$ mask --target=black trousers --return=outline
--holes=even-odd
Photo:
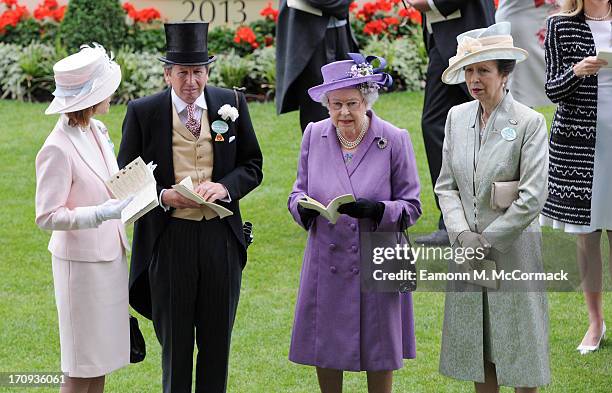
[[[217,218],[207,221],[194,221],[171,218],[166,229],[160,236],[156,253],[149,269],[152,303],[152,319],[157,337],[162,347],[163,393],[191,393],[192,383],[194,340],[198,348],[195,377],[195,393],[220,393],[226,391],[231,334],[239,298],[241,275],[238,244],[228,225]]]
[[[447,114],[452,107],[471,100],[471,98],[468,94],[465,84],[457,85],[446,85],[441,80],[442,74],[448,65],[448,61],[445,61],[435,46],[432,46],[428,51],[429,60],[426,78],[426,84],[422,119],[421,123],[425,147],[432,184],[434,187],[440,173],[442,161],[442,152],[444,137],[444,131]],[[439,229],[445,229],[444,222],[440,214],[439,223]],[[438,197],[434,194],[436,205],[439,211]]]
[[[293,84],[292,92],[287,94],[299,94],[300,125],[303,133],[307,125],[311,122],[316,122],[330,117],[328,111],[321,103],[313,101],[308,94],[308,88],[324,83],[321,71],[322,66],[331,62],[339,60],[349,59],[347,53],[351,51],[351,45],[348,39],[347,25],[336,28],[328,28],[323,43],[315,51],[308,64]]]

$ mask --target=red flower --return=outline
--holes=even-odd
[[[384,20],[383,21],[387,26],[398,25],[400,24],[400,22],[397,18],[393,17],[386,17],[382,19]]]
[[[6,30],[6,27],[11,26],[16,27],[19,22],[23,19],[27,18],[29,14],[27,8],[24,6],[20,6],[16,3],[11,3],[11,7],[4,11],[0,16],[0,34],[4,34]]]
[[[349,10],[350,12],[354,12],[359,7],[357,3],[355,2],[351,2],[349,6]]]
[[[264,44],[266,47],[271,46],[274,44],[274,37],[269,35],[268,35],[264,37]]]
[[[130,3],[126,2],[122,6],[125,11],[130,18],[136,23],[140,22],[143,23],[149,23],[155,20],[160,20],[161,16],[160,12],[156,9],[151,7],[149,8],[145,8],[139,11]]]
[[[250,27],[246,26],[242,26],[237,29],[234,38],[234,42],[238,44],[245,43],[249,44],[253,48],[255,49],[259,47],[259,43],[256,40],[256,35]]]
[[[366,24],[363,30],[365,34],[370,35],[378,35],[384,32],[386,28],[386,24],[382,20],[378,19],[380,20],[374,20],[367,23]]]
[[[273,8],[272,3],[273,2],[268,2],[266,7],[260,11],[260,15],[267,19],[277,22],[279,12],[278,10]]]
[[[17,0],[1,0],[0,3],[4,3],[6,6],[6,8],[11,8],[15,5],[17,5]]]
[[[419,24],[419,26],[422,22],[422,15],[419,11],[412,7],[407,8],[409,9],[402,8],[399,12],[399,16],[403,18],[407,18],[414,24]]]
[[[37,6],[33,13],[34,18],[40,20],[47,18],[53,19],[57,22],[62,21],[65,13],[66,6],[59,7],[57,1],[53,0],[45,0]]]

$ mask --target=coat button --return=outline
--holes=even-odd
[[[356,246],[352,246],[351,248],[351,252],[356,253],[357,253],[358,249]]]
[[[334,266],[330,266],[330,271],[331,273],[335,273],[337,272],[337,268]]]
[[[336,244],[333,244],[333,243],[329,245],[329,249],[332,251],[334,251],[336,248]]]
[[[350,226],[351,230],[355,231],[357,227],[355,223],[351,223]]]
[[[359,269],[357,267],[353,267],[351,270],[351,272],[355,275],[359,274]]]

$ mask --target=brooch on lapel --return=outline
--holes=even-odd
[[[218,120],[214,121],[211,125],[211,129],[216,133],[215,140],[217,142],[222,142],[225,140],[222,134],[226,133],[229,129],[228,120],[235,121],[239,116],[238,110],[234,107],[225,103],[218,111],[218,115],[219,114],[223,120]]]
[[[377,142],[377,145],[379,149],[385,149],[388,143],[387,139],[383,137],[380,137]]]

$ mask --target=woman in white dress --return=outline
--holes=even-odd
[[[597,60],[597,51],[612,51],[612,4],[607,0],[564,0],[561,12],[548,20],[548,30],[545,43],[547,70],[546,91],[550,99],[559,104],[552,124],[550,140],[549,195],[541,216],[541,223],[577,235],[577,257],[582,276],[582,285],[589,316],[589,328],[577,349],[582,355],[598,350],[606,329],[603,317],[602,292],[603,266],[600,246],[602,230],[606,230],[612,244],[612,210],[609,205],[612,200],[612,186],[609,171],[612,166],[612,80],[612,71],[604,60]]]
[[[121,211],[130,200],[119,201],[111,198],[104,182],[118,170],[111,141],[103,123],[91,117],[108,112],[110,98],[121,82],[121,72],[119,66],[109,59],[103,47],[97,45],[93,47],[84,46],[79,53],[71,55],[55,64],[54,69],[56,88],[53,101],[47,109],[45,114],[62,114],[36,157],[36,223],[40,228],[53,231],[48,248],[52,255],[52,265],[56,302],[58,313],[61,353],[61,368],[66,377],[60,393],[99,393],[104,391],[105,375],[128,364],[130,351],[127,265],[125,254],[127,243],[124,226],[120,220]]]
[[[544,35],[546,31],[546,18],[557,10],[557,0],[500,0],[495,16],[497,22],[509,21],[512,26],[512,35],[514,39],[514,45],[526,49],[529,53],[528,59],[518,68],[514,72],[510,79],[508,86],[515,100],[531,107],[551,105],[551,101],[546,96],[544,87],[545,79]]]

